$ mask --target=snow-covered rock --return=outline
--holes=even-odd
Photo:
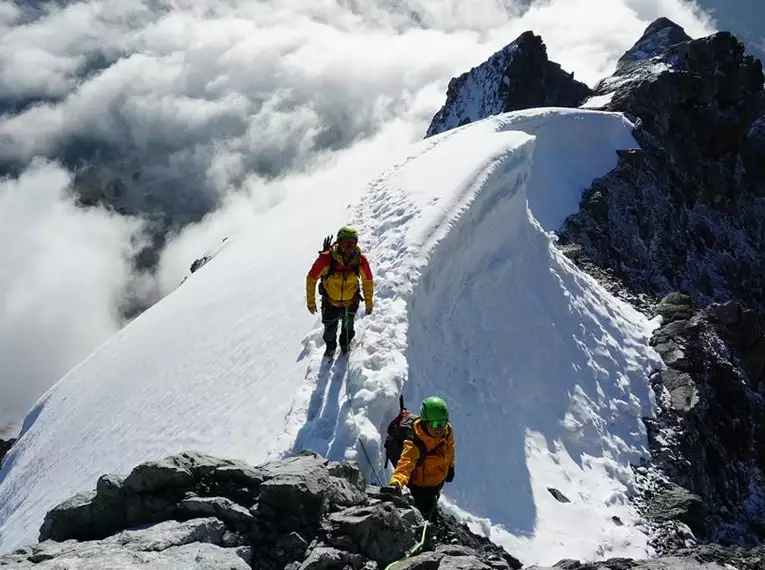
[[[581,104],[591,92],[588,86],[573,79],[573,74],[566,73],[559,64],[548,60],[546,48],[541,37],[528,30],[510,44],[494,54],[485,62],[449,82],[445,104],[434,117],[427,131],[427,137],[494,115],[515,110],[549,106],[575,107]]]

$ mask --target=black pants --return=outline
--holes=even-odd
[[[337,336],[338,324],[341,324],[340,337],[340,343],[342,347],[347,347],[355,336],[354,323],[355,315],[359,307],[359,303],[357,302],[347,307],[336,307],[323,297],[321,306],[322,320],[324,327],[323,339],[328,349],[336,350],[337,344]],[[346,310],[349,312],[346,319]]]
[[[436,515],[436,506],[443,484],[433,487],[428,487],[413,485],[411,483],[406,486],[408,486],[416,507],[425,519],[434,520]]]

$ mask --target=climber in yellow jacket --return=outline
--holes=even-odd
[[[313,314],[317,311],[315,292],[317,283],[322,297],[321,314],[324,327],[325,357],[332,358],[337,347],[337,325],[341,322],[340,341],[342,353],[347,353],[355,333],[354,320],[362,298],[360,289],[363,289],[363,298],[367,315],[372,313],[374,288],[372,272],[368,261],[357,245],[358,235],[355,229],[345,226],[338,230],[335,243],[330,245],[329,239],[308,273],[306,280],[306,297],[308,310]]]
[[[412,437],[404,441],[403,450],[392,474],[388,486],[382,490],[399,494],[403,485],[408,487],[417,508],[426,518],[432,517],[441,489],[445,482],[453,482],[455,473],[455,449],[453,428],[449,421],[448,409],[444,400],[438,397],[429,397],[422,401],[420,417],[412,423]]]

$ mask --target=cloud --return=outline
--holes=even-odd
[[[55,164],[35,161],[19,179],[0,181],[0,298],[0,390],[0,426],[20,420],[36,399],[71,367],[118,329],[117,306],[129,280],[129,260],[131,244],[139,234],[140,224],[134,220],[109,214],[101,210],[83,210],[75,207],[67,193],[70,175]]]
[[[694,35],[711,31],[710,25],[682,0],[545,0],[532,3],[509,0],[448,1],[444,0],[267,0],[256,2],[193,0],[102,0],[95,2],[1,4],[0,23],[0,172],[17,177],[4,183],[3,200],[10,200],[12,188],[34,188],[33,197],[12,199],[25,225],[14,224],[15,232],[32,232],[30,238],[3,242],[2,258],[14,260],[16,271],[4,274],[1,287],[16,294],[12,312],[16,334],[0,324],[12,348],[14,381],[30,386],[0,413],[19,414],[34,392],[39,393],[117,327],[115,306],[125,289],[140,297],[173,289],[195,257],[284,197],[348,175],[359,181],[385,167],[402,146],[423,136],[431,118],[443,102],[449,79],[471,68],[530,28],[544,37],[550,57],[590,84],[611,71],[617,60],[655,17],[669,15]],[[138,232],[132,220],[77,210],[63,196],[70,181],[79,192],[94,192],[125,212],[141,216],[154,237],[169,236],[154,284],[127,271],[125,244]],[[84,228],[103,237],[97,248],[83,237]],[[0,378],[0,400],[5,403],[9,377]],[[53,287],[44,267],[51,265],[58,274]],[[57,167],[40,159],[59,161]]]

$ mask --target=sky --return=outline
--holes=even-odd
[[[544,37],[550,57],[590,85],[612,70],[616,61],[654,18],[668,15],[695,37],[710,32],[714,25],[681,0],[549,0],[531,5],[509,0],[360,0],[180,1],[104,0],[96,2],[8,2],[0,2],[0,171],[0,352],[0,436],[12,434],[44,391],[125,324],[124,307],[152,304],[174,289],[189,273],[190,263],[223,240],[262,222],[262,216],[291,195],[307,200],[338,190],[337,209],[358,197],[365,184],[396,158],[403,147],[422,138],[433,115],[444,102],[448,80],[478,64],[529,28]],[[72,183],[120,194],[118,202],[130,216],[74,207]],[[155,267],[136,269],[136,256],[158,231],[167,236]],[[300,231],[285,237],[313,249]],[[104,171],[94,174],[86,167],[100,163]],[[104,186],[115,178],[124,186]],[[334,229],[326,219],[324,235]]]
[[[260,222],[210,250],[210,260],[165,297],[118,332],[44,394],[26,418],[23,434],[7,457],[0,475],[0,553],[34,540],[46,510],[77,492],[91,489],[103,473],[125,474],[138,463],[189,449],[258,464],[310,448],[333,460],[357,460],[370,484],[387,483],[381,452],[384,428],[397,411],[399,393],[414,411],[423,397],[436,394],[447,400],[456,440],[456,479],[444,490],[444,506],[527,563],[553,564],[562,557],[595,560],[611,556],[643,557],[651,554],[646,530],[628,499],[637,489],[629,466],[649,453],[643,417],[655,414],[648,376],[662,361],[648,344],[656,323],[614,297],[555,248],[552,230],[576,209],[583,187],[615,166],[617,149],[635,146],[631,124],[620,114],[568,109],[527,110],[491,118],[408,145],[341,210],[333,205],[344,198],[340,183],[326,192],[291,196],[261,216]],[[318,243],[327,225],[354,224],[375,276],[374,312],[357,316],[357,334],[350,356],[323,361],[322,323],[300,303],[305,273],[318,251],[297,240],[276,241],[277,247],[257,248],[277,232],[298,232]],[[570,502],[558,503],[547,487],[557,488]]]

